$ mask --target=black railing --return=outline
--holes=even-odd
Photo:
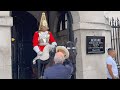
[[[112,17],[113,18],[109,19],[110,24],[112,28],[111,33],[111,43],[112,49],[113,47],[116,51],[117,55],[115,59],[117,64],[118,64],[119,67],[120,65],[120,21],[117,17],[116,19]]]

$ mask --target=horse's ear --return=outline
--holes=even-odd
[[[77,37],[74,42],[75,43],[75,47],[77,42]]]

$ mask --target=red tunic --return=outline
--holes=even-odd
[[[38,31],[37,30],[34,34],[33,39],[33,47],[38,46],[41,52],[42,50],[43,52],[43,50],[45,46],[40,46],[39,43],[38,39],[39,37]],[[49,42],[51,45],[52,42],[56,42],[51,32],[49,32],[50,36]]]

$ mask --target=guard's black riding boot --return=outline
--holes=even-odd
[[[38,75],[38,79],[40,79],[41,75],[41,60],[39,60],[41,59],[37,60],[37,67]]]
[[[37,60],[38,70],[38,79],[43,79],[44,71],[44,70],[46,67],[46,66],[49,62],[49,60],[44,61],[40,60]]]

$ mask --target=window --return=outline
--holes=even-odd
[[[67,17],[67,13],[62,13],[61,17],[60,20],[61,18],[60,23],[60,31],[68,29],[67,28],[67,20],[68,22]]]

